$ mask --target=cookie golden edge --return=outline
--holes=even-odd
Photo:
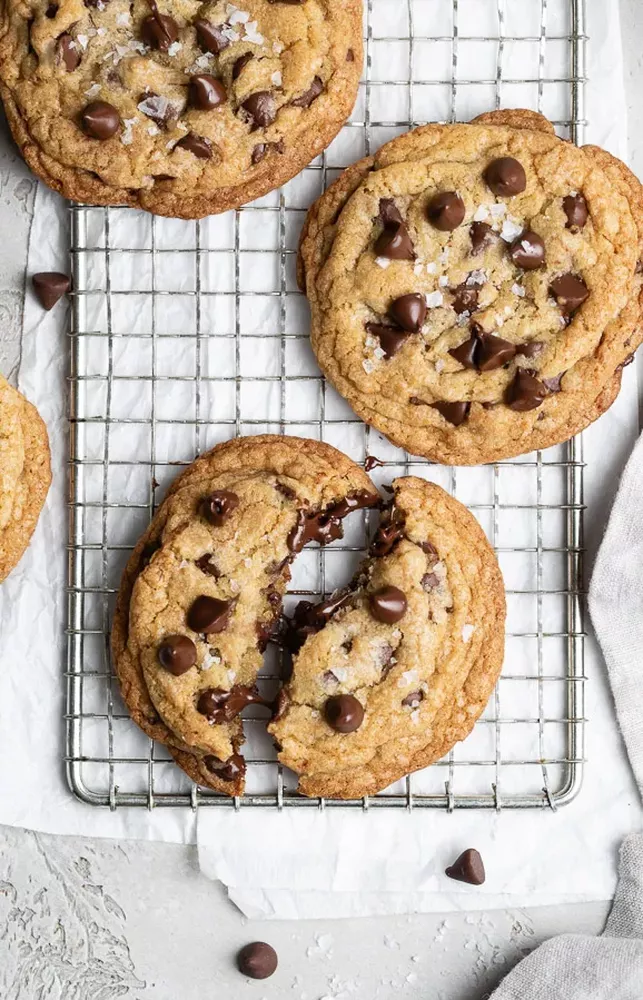
[[[238,208],[268,194],[291,180],[328,147],[351,115],[357,98],[363,63],[362,0],[345,0],[342,12],[351,22],[350,38],[355,59],[351,62],[338,61],[328,94],[333,113],[324,118],[317,116],[287,156],[280,158],[280,170],[272,160],[251,181],[218,190],[212,196],[202,195],[191,197],[175,194],[169,189],[133,192],[126,188],[114,188],[79,166],[68,166],[47,155],[31,137],[26,121],[3,78],[2,67],[3,60],[16,58],[0,27],[0,97],[13,138],[24,160],[33,173],[49,187],[69,200],[97,206],[122,206],[142,209],[156,215],[187,220],[199,219]]]
[[[345,480],[346,492],[356,489],[367,489],[375,493],[375,488],[366,473],[344,454],[330,445],[311,439],[274,435],[260,435],[233,439],[218,445],[199,457],[177,476],[147,529],[135,546],[124,569],[112,619],[110,641],[111,655],[122,698],[133,720],[147,736],[166,747],[176,762],[194,782],[228,796],[242,795],[245,785],[244,777],[239,777],[232,781],[221,781],[206,768],[202,756],[194,753],[162,721],[151,700],[140,663],[129,654],[128,646],[129,608],[134,584],[140,571],[145,550],[162,536],[168,511],[168,503],[180,490],[234,469],[257,468],[277,474],[295,474],[302,464],[319,463],[320,469],[325,466],[334,479]],[[233,741],[236,753],[241,750],[243,740],[242,721],[237,719],[238,725]]]
[[[464,547],[465,554],[475,552],[479,560],[471,585],[485,590],[485,615],[474,623],[484,631],[483,655],[476,660],[461,689],[465,694],[470,711],[465,721],[456,718],[457,706],[453,704],[449,715],[436,736],[413,756],[411,767],[379,767],[371,762],[366,766],[337,774],[310,775],[299,772],[298,790],[303,796],[350,800],[376,794],[407,775],[424,768],[441,759],[454,745],[467,737],[485,708],[501,673],[504,658],[506,606],[504,582],[495,553],[479,523],[466,507],[437,485],[416,477],[406,477],[394,481],[394,485],[401,484],[413,491],[415,508],[420,507],[427,517],[439,517],[442,524],[449,523],[451,535]],[[293,766],[286,753],[281,752],[278,759],[287,767]]]
[[[14,389],[0,376],[4,388],[19,397],[22,402],[21,425],[24,438],[25,457],[24,472],[27,500],[18,520],[12,518],[5,530],[0,531],[0,583],[4,580],[20,561],[30,542],[48,493],[52,478],[50,449],[47,428],[37,409],[18,390]]]
[[[465,466],[494,462],[565,443],[596,420],[612,405],[620,389],[622,369],[643,341],[643,287],[638,298],[632,298],[618,317],[605,330],[598,349],[604,357],[605,377],[593,398],[578,399],[570,419],[546,428],[535,425],[524,440],[517,442],[517,447],[488,444],[484,453],[478,448],[457,447],[457,437],[449,433],[450,445],[438,440],[431,427],[426,435],[423,428],[410,428],[400,421],[381,417],[377,410],[352,394],[340,391],[359,417],[382,433],[396,446],[444,464]],[[319,335],[315,305],[316,294],[315,281],[333,243],[336,224],[344,206],[361,182],[376,165],[380,156],[409,138],[449,127],[428,125],[411,131],[386,144],[376,155],[364,158],[346,169],[309,210],[301,233],[297,263],[297,278],[300,289],[308,296],[311,306],[311,345],[324,375],[336,386],[334,367],[319,349]],[[598,146],[582,147],[609,176],[612,182],[628,202],[638,235],[638,257],[643,260],[643,186],[626,165]],[[541,114],[524,109],[487,112],[470,123],[492,128],[519,129],[555,135],[554,126]]]

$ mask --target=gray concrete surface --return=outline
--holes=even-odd
[[[200,877],[193,848],[52,837],[0,827],[0,999],[5,1000],[177,1000],[204,1000],[220,996],[234,1000],[340,1000],[403,997],[437,1000],[481,1000],[513,964],[545,938],[563,931],[598,933],[607,913],[608,903],[445,917],[421,916],[355,921],[254,924],[247,922],[226,900],[220,888]],[[14,379],[19,357],[19,337],[26,245],[35,184],[7,140],[4,121],[0,124],[0,370]],[[621,0],[630,122],[630,164],[643,176],[643,106],[638,98],[643,89],[643,3],[639,0]],[[281,956],[279,972],[264,984],[247,982],[234,971],[233,956],[238,946],[257,937],[272,942]]]

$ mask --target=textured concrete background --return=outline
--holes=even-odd
[[[0,998],[9,1000],[199,1000],[223,996],[228,1000],[339,1000],[407,997],[411,1000],[481,1000],[512,965],[544,939],[562,931],[598,933],[607,912],[608,903],[443,917],[425,916],[334,922],[250,924],[227,902],[220,888],[200,877],[194,849],[45,836],[0,827]],[[4,121],[0,122],[0,370],[13,380],[17,370],[26,249],[35,183],[9,144]],[[639,0],[621,0],[630,122],[630,165],[643,176],[643,3]],[[258,938],[270,941],[280,954],[278,974],[262,984],[247,982],[234,969],[232,958],[239,945]]]

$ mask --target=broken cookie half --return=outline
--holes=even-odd
[[[280,694],[278,714],[268,728],[280,747],[279,760],[299,775],[298,789],[303,795],[350,799],[376,793],[403,776],[432,764],[468,735],[485,706],[500,673],[504,654],[505,598],[501,573],[493,550],[472,514],[437,485],[409,476],[393,481],[394,496],[373,540],[369,558],[363,563],[350,587],[320,605],[300,604],[294,616],[290,644],[295,651],[292,677]]]

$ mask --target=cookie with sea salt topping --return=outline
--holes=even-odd
[[[375,155],[350,167],[309,211],[300,246],[299,278],[312,306],[311,342],[322,370],[362,419],[411,452],[452,464],[475,464],[502,459],[563,442],[601,415],[618,393],[622,369],[642,340],[641,307],[643,223],[642,186],[621,162],[595,147],[578,148],[557,138],[550,123],[531,111],[489,113],[470,125],[426,126],[391,141]]]
[[[306,795],[349,799],[374,794],[398,779],[441,758],[457,742],[465,738],[483,710],[501,670],[504,647],[505,602],[503,580],[493,551],[473,515],[437,485],[409,476],[393,481],[394,497],[372,542],[370,555],[349,588],[320,605],[300,604],[294,616],[291,644],[295,652],[292,677],[280,695],[277,718],[268,728],[280,746],[279,760],[299,775],[298,791]]]
[[[147,531],[132,554],[122,580],[112,628],[112,653],[123,697],[135,722],[151,737],[168,745],[178,761],[196,781],[232,795],[243,790],[245,765],[240,752],[243,739],[241,712],[251,704],[271,708],[255,687],[267,641],[278,618],[292,560],[307,542],[327,543],[342,536],[342,519],[354,510],[379,504],[380,498],[367,475],[343,454],[320,442],[289,437],[261,436],[228,441],[195,461],[176,481]]]
[[[91,204],[124,204],[168,216],[195,218],[228,210],[268,193],[294,176],[330,143],[353,109],[362,65],[362,0],[255,0],[187,2],[168,0],[9,0],[0,7],[0,92],[11,129],[28,165],[48,184],[68,198]]]
[[[34,531],[51,482],[50,452],[46,427],[35,407],[0,375],[0,583],[20,560]]]

